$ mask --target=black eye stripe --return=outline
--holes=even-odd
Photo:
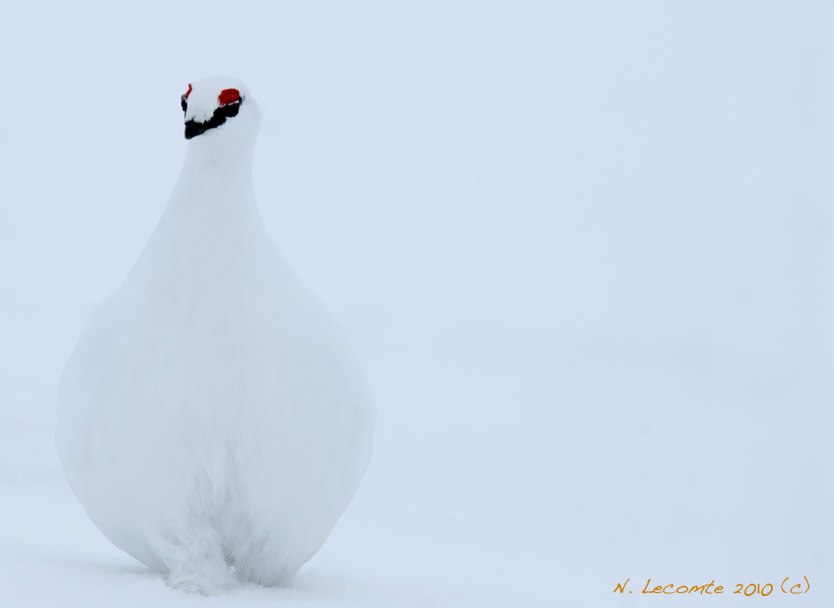
[[[241,103],[243,99],[218,107],[213,113],[212,117],[208,121],[203,123],[192,120],[186,122],[185,127],[185,135],[186,139],[190,139],[219,126],[225,123],[227,118],[233,117],[238,114]],[[185,99],[183,103],[185,106]]]
[[[241,102],[237,101],[220,107],[215,110],[215,115],[219,113],[227,117],[232,117],[237,115],[239,111],[240,103]]]
[[[182,96],[181,99],[181,105],[183,112],[187,111],[187,102],[185,96]]]

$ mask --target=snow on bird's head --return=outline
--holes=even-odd
[[[245,112],[244,108],[248,95],[248,89],[245,84],[235,79],[224,77],[212,77],[188,84],[187,91],[181,96],[181,106],[183,110],[186,127],[185,134],[186,139],[191,139],[237,120],[238,114]]]

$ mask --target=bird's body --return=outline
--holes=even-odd
[[[321,305],[288,269],[265,229],[257,209],[251,177],[252,150],[259,120],[256,104],[243,94],[232,118],[191,141],[182,173],[159,225],[123,286],[95,311],[66,367],[59,392],[57,446],[67,478],[92,520],[115,545],[151,567],[167,573],[171,585],[209,594],[226,588],[235,576],[266,585],[281,584],[317,551],[354,494],[370,458],[374,408],[361,371]],[[229,80],[196,82],[193,93],[214,98]],[[194,121],[207,123],[196,108]]]

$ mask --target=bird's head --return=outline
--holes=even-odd
[[[185,129],[185,138],[189,140],[199,136],[224,137],[238,138],[242,136],[254,136],[260,121],[260,115],[257,107],[249,96],[247,87],[240,81],[223,77],[213,77],[189,84],[187,90],[181,97],[181,106],[184,113]]]

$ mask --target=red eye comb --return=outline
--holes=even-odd
[[[233,88],[229,88],[231,89],[226,89],[221,92],[218,97],[218,101],[221,106],[240,101],[240,94],[238,90]]]
[[[183,97],[187,100],[189,96],[192,91],[192,86],[189,82],[187,92],[185,93]]]

